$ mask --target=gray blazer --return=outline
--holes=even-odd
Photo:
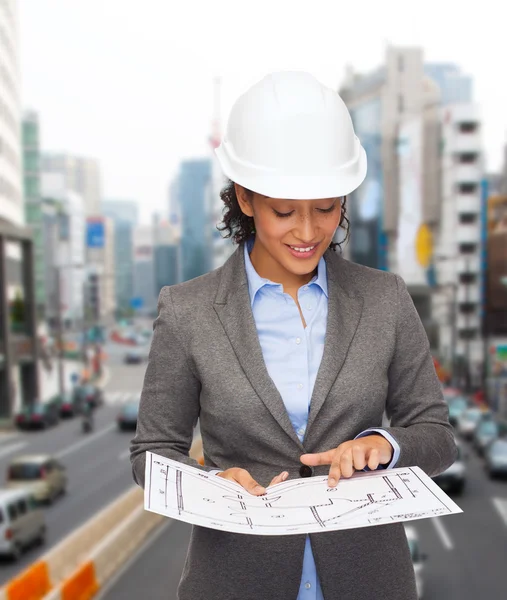
[[[430,355],[428,339],[403,280],[399,276],[350,263],[331,250],[326,251],[329,303],[324,353],[313,391],[306,434],[302,444],[294,431],[280,395],[266,369],[251,309],[243,252],[240,246],[221,268],[190,281],[162,289],[141,400],[136,435],[130,447],[134,478],[140,486],[144,485],[145,452],[149,450],[193,466],[200,466],[188,456],[194,429],[199,418],[204,450],[205,470],[243,467],[264,486],[283,469],[293,478],[300,477],[300,454],[330,450],[370,427],[381,427],[384,409],[392,422],[388,430],[402,448],[397,466],[420,466],[430,477],[440,473],[454,462],[457,453],[447,409]],[[305,536],[254,536],[230,533],[194,526],[179,590],[179,600],[296,600],[301,578]],[[416,600],[414,573],[402,523],[342,531],[311,534],[311,542],[325,600]],[[326,475],[329,467],[316,467],[313,474]]]

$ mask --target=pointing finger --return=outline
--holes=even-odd
[[[319,453],[309,454],[304,454],[300,456],[300,461],[304,464],[311,466],[328,465],[332,463],[334,455],[335,455],[336,449],[333,449],[328,451]]]

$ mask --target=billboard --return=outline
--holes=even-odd
[[[397,258],[397,271],[408,285],[427,285],[427,270],[431,256],[431,238],[428,228],[423,222],[423,207],[422,186],[423,164],[423,131],[421,118],[416,118],[404,123],[400,128],[397,146],[399,169],[399,195],[398,232],[396,252]]]
[[[91,218],[87,220],[87,248],[93,248],[100,249],[104,248],[105,242],[105,226],[104,219],[100,218]]]

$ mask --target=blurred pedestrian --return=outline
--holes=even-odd
[[[336,252],[335,233],[348,234],[347,196],[363,182],[367,168],[365,152],[354,132],[351,118],[341,97],[304,72],[279,72],[265,77],[238,99],[232,109],[224,139],[216,154],[229,182],[220,194],[225,204],[222,229],[239,246],[224,266],[200,278],[162,289],[131,456],[135,482],[144,486],[145,452],[149,450],[237,482],[253,495],[264,494],[266,486],[286,479],[327,474],[330,488],[357,471],[417,465],[432,476],[444,471],[456,458],[455,441],[424,329],[401,277],[348,262]],[[193,526],[189,550],[178,592],[180,600],[259,600],[345,600],[413,600],[417,599],[413,566],[402,523],[340,531],[291,536],[250,536]],[[204,447],[204,467],[187,457],[198,418]],[[382,428],[382,418],[386,411],[391,426]]]

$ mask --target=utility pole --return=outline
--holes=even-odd
[[[57,355],[58,377],[59,386],[58,386],[60,397],[62,397],[64,392],[64,381],[63,358],[63,340],[61,306],[62,302],[61,293],[61,280],[60,267],[55,265],[56,285],[56,317],[57,339]]]
[[[456,359],[457,333],[457,311],[458,306],[457,297],[458,287],[457,282],[452,282],[451,285],[452,296],[451,301],[451,350],[452,387],[457,387],[457,363]]]

